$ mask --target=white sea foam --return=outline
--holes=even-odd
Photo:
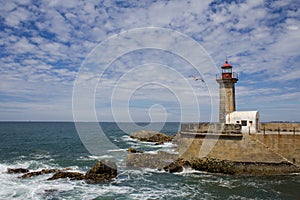
[[[188,168],[183,167],[183,171],[181,172],[177,172],[173,174],[177,174],[180,175],[193,174],[203,174],[204,172],[196,170],[193,169],[188,167]]]
[[[157,154],[159,150],[155,150],[151,151],[146,151],[145,153],[153,154]]]
[[[105,155],[99,156],[91,155],[93,156],[89,156],[87,157],[91,160],[97,160],[106,159],[113,158],[113,156],[111,155]]]
[[[83,181],[71,181],[68,179],[61,179],[49,181],[46,180],[54,174],[48,174],[36,176],[28,179],[22,179],[17,177],[21,174],[7,174],[7,168],[17,168],[22,167],[27,168],[31,163],[27,161],[23,163],[13,164],[0,164],[0,183],[1,187],[0,194],[0,199],[50,199],[54,198],[75,199],[91,199],[107,194],[122,194],[131,193],[135,188],[124,186],[116,186],[109,184],[98,185],[88,184]],[[45,166],[45,168],[50,168],[53,166]],[[77,169],[72,171],[78,171]]]
[[[121,138],[121,140],[126,141],[133,141],[138,142],[138,140],[130,137],[129,135],[123,135]]]
[[[126,152],[128,150],[126,149],[113,149],[109,150],[106,151],[110,152]]]

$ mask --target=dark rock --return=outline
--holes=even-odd
[[[99,160],[85,175],[85,178],[86,182],[91,183],[101,183],[109,181],[117,176],[117,167],[115,163],[108,160],[104,161]]]
[[[7,171],[7,173],[11,173],[9,174],[16,173],[27,173],[30,171],[28,169],[22,168],[8,168]]]
[[[23,175],[18,178],[30,178],[34,176],[42,175],[44,174],[55,173],[53,176],[46,180],[54,180],[62,178],[68,178],[72,180],[86,180],[87,183],[100,183],[109,181],[117,176],[117,167],[115,163],[107,160],[108,161],[97,161],[97,163],[85,174],[83,174],[79,172],[68,172],[57,169],[44,169],[40,171],[30,172]],[[23,172],[25,170],[16,170],[8,169],[9,172],[12,173],[15,171],[21,171]],[[70,168],[66,168],[62,170],[68,170],[72,168]]]
[[[129,152],[127,153],[143,153],[143,151],[140,151],[133,148],[129,148],[127,151]]]
[[[85,175],[81,173],[77,172],[68,172],[58,171],[60,172],[56,172],[53,176],[46,180],[54,180],[62,178],[70,178],[72,180],[81,180],[85,179]]]
[[[187,161],[181,158],[180,158],[175,161],[169,164],[168,166],[164,167],[164,170],[170,172],[170,173],[181,172],[183,171],[183,167],[184,168],[190,167],[190,165],[189,161]]]
[[[44,169],[40,171],[30,172],[25,174],[19,177],[20,178],[31,178],[32,176],[36,176],[46,174],[58,172],[61,170],[58,169]]]
[[[140,140],[140,141],[153,142],[157,143],[162,144],[165,142],[171,142],[173,138],[172,136],[169,136],[165,134],[153,131],[149,131],[141,130],[141,131],[133,133],[129,136],[132,138]]]

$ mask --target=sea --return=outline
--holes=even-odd
[[[300,174],[294,174],[279,176],[237,176],[209,173],[187,169],[179,173],[172,174],[152,169],[134,169],[126,167],[126,150],[130,147],[152,153],[162,150],[176,153],[173,143],[167,143],[160,145],[146,142],[142,142],[129,138],[129,132],[148,127],[146,123],[133,124],[127,123],[125,132],[120,124],[105,122],[96,124],[100,126],[103,133],[89,140],[95,142],[92,149],[83,136],[82,130],[78,132],[78,128],[74,122],[0,122],[0,199],[103,199],[273,199],[300,199]],[[85,173],[98,160],[110,160],[116,162],[118,169],[118,176],[110,182],[101,184],[90,184],[80,180],[75,181],[67,179],[46,180],[54,174],[41,175],[26,179],[18,178],[21,174],[7,174],[7,168],[27,168],[32,171],[55,168],[63,169],[68,167],[73,171]],[[160,131],[170,135],[175,134],[180,128],[180,123],[165,123]],[[102,145],[95,140],[102,140],[101,136],[105,142],[111,145]],[[95,132],[91,125],[91,130],[85,129],[89,133]],[[94,149],[98,151],[90,151]]]

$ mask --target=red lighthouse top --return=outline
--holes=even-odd
[[[221,66],[222,72],[221,76],[217,75],[217,81],[226,80],[228,80],[236,82],[238,81],[238,74],[232,71],[232,67],[228,62],[227,58],[226,57],[225,63]]]
[[[232,67],[228,62],[227,57],[226,60],[222,67],[221,66],[222,70],[222,79],[229,79],[236,78],[234,73],[234,76],[233,77]]]
[[[232,67],[228,62],[227,57],[226,60],[222,67],[222,69],[225,68],[232,68]]]

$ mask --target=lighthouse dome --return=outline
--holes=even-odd
[[[229,64],[227,58],[225,62],[222,67],[223,68],[231,68],[233,67]]]

